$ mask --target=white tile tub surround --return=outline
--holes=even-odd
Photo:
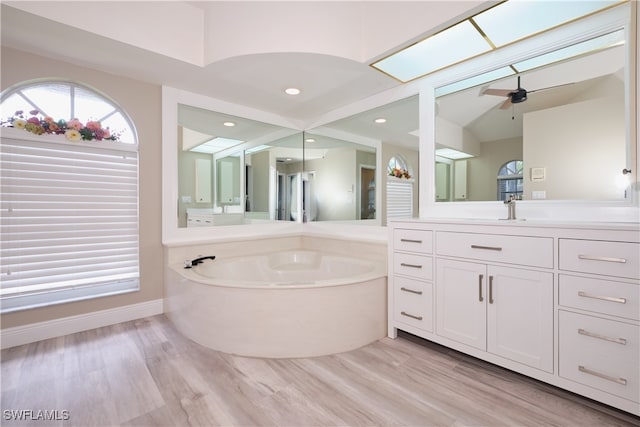
[[[165,282],[165,313],[184,335],[209,348],[238,355],[275,358],[308,357],[344,352],[366,345],[385,336],[387,317],[386,244],[358,242],[303,236],[217,243],[187,247],[166,247]],[[214,285],[195,280],[194,276],[184,274],[183,261],[199,255],[217,255],[216,261],[237,257],[288,251],[294,250],[316,251],[335,256],[351,257],[370,262],[375,273],[362,275],[356,280],[346,277],[343,284],[336,280],[305,286],[253,286]]]

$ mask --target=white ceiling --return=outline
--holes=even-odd
[[[182,37],[189,23],[175,21],[175,28],[162,27],[157,29],[149,25],[167,2],[60,2],[73,16],[74,20],[65,23],[65,14],[50,6],[53,2],[2,2],[1,42],[5,46],[152,83],[170,86],[276,114],[286,118],[299,127],[330,111],[394,87],[401,83],[368,66],[372,59],[385,54],[390,49],[457,19],[460,14],[487,1],[467,1],[457,2],[434,1],[414,2],[372,2],[367,6],[368,2],[220,2],[212,1],[169,2],[182,5],[189,18],[194,12],[203,14],[205,26],[203,33],[205,51],[200,66],[184,58],[194,58],[199,55],[185,54],[182,58],[152,49],[153,36],[160,39],[170,34],[177,39],[194,40]],[[149,9],[145,16],[136,16],[140,33],[154,31],[145,36],[134,32],[127,26],[117,33],[111,27],[103,28],[90,13],[93,6],[104,13],[128,3],[137,14],[146,3]],[[282,90],[291,86],[302,88],[302,94],[296,97],[286,96]],[[297,31],[291,33],[282,32],[278,25],[285,23]],[[392,20],[386,28],[377,24],[386,14]],[[243,21],[227,22],[239,13],[245,13]],[[282,16],[283,7],[291,10],[291,16]],[[193,32],[200,31],[199,23],[193,21]],[[84,8],[87,22],[79,22]],[[248,16],[252,10],[259,11],[260,16]],[[126,42],[121,34],[129,34],[130,42]],[[332,40],[335,34],[343,36],[342,40]],[[238,49],[237,55],[227,52],[232,48]],[[315,15],[304,15],[309,10],[316,11]],[[208,57],[221,59],[207,62]],[[399,25],[398,18],[402,18],[404,25]],[[222,11],[229,16],[218,16]],[[334,51],[336,55],[322,53]]]
[[[327,112],[399,86],[399,82],[371,68],[368,63],[391,52],[390,39],[398,47],[449,24],[490,2],[479,1],[427,1],[423,2],[374,2],[370,4],[393,5],[387,26],[380,25],[376,20],[386,15],[381,8],[379,16],[365,9],[345,10],[350,13],[364,13],[371,21],[368,26],[355,22],[357,32],[367,33],[367,40],[343,40],[345,45],[350,44],[352,58],[322,53],[316,44],[313,51],[278,51],[277,39],[272,52],[230,55],[205,65],[198,65],[144,48],[24,11],[22,7],[12,7],[3,2],[1,10],[1,41],[4,46],[156,84],[170,86],[276,114],[288,119],[293,127],[302,128]],[[416,96],[333,123],[335,129],[398,144],[417,148],[418,110]],[[439,114],[463,126],[494,115],[494,120],[475,127],[479,140],[508,138],[505,126],[497,125],[512,111],[496,109],[505,99],[492,96],[478,96],[478,87],[439,99]],[[612,56],[587,65],[585,57],[572,66],[567,64],[523,75],[523,86],[529,90],[566,83],[569,75],[572,82],[618,72],[624,63],[624,55]],[[321,28],[319,24],[336,21],[335,33],[343,34],[354,29],[344,27],[353,16],[347,14],[343,17],[310,18],[299,24],[298,33],[284,35],[290,38],[300,38],[312,44],[331,35],[331,29]],[[520,113],[532,108],[540,108],[542,99],[557,104],[560,90],[531,94],[530,99],[516,107]],[[211,19],[212,7],[223,4],[233,13],[234,2],[183,2]],[[252,43],[265,47],[260,34],[242,38],[239,27],[235,35],[244,44],[237,47],[246,53],[251,51]],[[584,88],[573,84],[561,95],[565,100],[577,97]],[[516,88],[515,77],[491,84],[496,88]],[[293,97],[284,94],[283,90],[291,85],[303,90],[301,95]],[[289,2],[290,5],[305,4],[322,9],[322,2]],[[383,127],[373,123],[373,118],[385,116],[388,121]],[[76,12],[92,2],[70,2]],[[260,25],[283,18],[274,16],[263,16]],[[153,20],[154,9],[150,9],[146,22]],[[161,28],[161,32],[171,34],[171,28]],[[249,2],[236,2],[246,9]],[[302,13],[306,10],[297,8],[294,13]],[[317,32],[323,37],[310,37]],[[144,2],[135,4],[139,9]]]

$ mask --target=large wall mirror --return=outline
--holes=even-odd
[[[436,97],[435,164],[435,201],[479,201],[502,200],[511,195],[524,200],[553,200],[620,201],[626,199],[629,182],[621,171],[635,164],[630,143],[629,89],[626,85],[628,48],[624,29],[542,56],[508,66],[479,78],[468,79],[468,88]],[[447,87],[436,89],[436,94],[449,91]],[[510,76],[496,79],[501,72]]]
[[[353,219],[385,225],[390,218],[418,217],[419,173],[419,131],[418,95],[413,95],[321,126],[305,133],[305,160],[305,170],[315,173],[319,195],[318,200],[334,200],[329,209],[318,205],[317,218],[338,220]],[[395,168],[407,173],[399,173]]]
[[[178,142],[177,146],[178,172],[178,227],[196,227],[220,225],[236,225],[262,221],[295,220],[290,214],[295,211],[298,187],[279,177],[301,172],[303,155],[302,132],[240,117],[178,103]]]

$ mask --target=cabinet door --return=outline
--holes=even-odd
[[[484,350],[486,349],[486,266],[482,264],[442,259],[438,259],[436,269],[436,292],[437,310],[436,331],[438,335]]]
[[[549,273],[505,267],[488,266],[487,313],[487,350],[492,353],[552,373],[553,371],[553,274]]]

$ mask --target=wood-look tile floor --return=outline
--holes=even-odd
[[[175,330],[166,317],[160,315],[3,350],[1,356],[2,425],[129,426],[491,426],[640,426],[639,418],[436,345],[405,335],[395,340],[384,339],[359,349],[336,355],[302,359],[264,359],[240,357],[213,351],[188,340]],[[7,419],[10,410],[49,410],[68,411],[68,421],[59,411],[58,420],[16,421]]]

